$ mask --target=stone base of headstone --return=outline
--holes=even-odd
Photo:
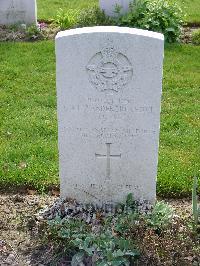
[[[40,210],[37,216],[37,220],[51,220],[57,217],[61,217],[62,219],[67,218],[75,218],[80,219],[85,222],[90,224],[90,223],[94,224],[96,221],[97,214],[101,214],[101,218],[106,218],[126,210],[130,210],[130,206],[123,205],[120,201],[118,205],[102,204],[101,206],[92,204],[84,204],[80,203],[75,200],[64,199],[56,199],[54,203],[44,209]],[[133,206],[139,213],[146,214],[152,209],[153,205],[146,201],[133,201]]]

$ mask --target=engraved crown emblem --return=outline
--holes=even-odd
[[[117,56],[117,53],[115,49],[114,50],[114,46],[110,46],[112,47],[107,47],[103,48],[101,52],[104,59],[109,60],[109,58],[112,59]]]
[[[127,57],[116,49],[112,43],[110,43],[103,47],[101,51],[95,54],[90,60],[86,67],[89,77],[91,83],[94,87],[100,91],[109,91],[118,92],[123,89],[123,87],[129,83],[133,75],[133,69],[131,64]]]

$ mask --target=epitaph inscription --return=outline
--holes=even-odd
[[[104,47],[100,52],[95,54],[91,59],[88,64],[86,68],[89,76],[90,81],[95,88],[100,91],[107,91],[116,92],[121,91],[123,87],[129,83],[133,75],[133,68],[130,62],[126,56],[118,51],[113,45],[109,45],[111,46]]]

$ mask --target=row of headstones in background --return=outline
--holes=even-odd
[[[58,33],[56,39],[58,116],[61,193],[62,198],[70,197],[86,203],[91,202],[99,205],[103,203],[114,204],[123,200],[131,192],[136,199],[144,199],[154,203],[156,196],[156,184],[158,152],[162,79],[163,51],[164,38],[163,34],[136,29],[112,27],[94,27],[90,28],[75,29]]]
[[[29,25],[38,23],[37,22],[37,11],[36,0],[0,0],[0,24],[8,25],[15,24],[25,24]]]
[[[122,14],[126,13],[129,9],[129,6],[132,1],[133,3],[133,0],[99,0],[100,7],[103,11],[104,9],[105,14],[109,16],[116,16],[116,12],[115,11],[116,7],[120,7],[120,13]]]
[[[37,22],[37,13],[36,0],[0,0],[0,24],[4,24],[6,25],[23,23],[26,24],[36,24]],[[121,9],[121,13],[124,13],[128,11],[129,5],[132,0],[99,0],[100,8],[104,10],[107,15],[114,16],[115,14],[115,7],[120,5]]]

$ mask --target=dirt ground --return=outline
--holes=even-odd
[[[52,22],[52,24],[41,22],[39,22],[40,27],[40,31],[36,34],[34,34],[34,32],[27,34],[26,30],[22,28],[8,27],[1,25],[0,26],[0,41],[4,42],[5,41],[36,41],[45,39],[46,40],[54,40],[56,35],[59,30]],[[200,28],[199,26],[187,26],[183,27],[182,32],[180,39],[181,43],[190,44],[192,43],[192,32]]]
[[[19,266],[34,265],[38,265],[42,266],[45,258],[42,254],[40,240],[36,237],[37,233],[35,230],[37,230],[37,223],[35,219],[35,215],[42,209],[54,202],[56,198],[55,196],[51,196],[31,195],[11,194],[7,195],[2,193],[0,196],[0,265],[2,266],[6,265]],[[41,257],[37,257],[40,252]]]
[[[29,194],[5,194],[1,193],[0,198],[0,266],[4,266],[9,265],[16,266],[39,265],[37,266],[47,265],[48,252],[52,252],[51,247],[43,246],[37,236],[37,219],[35,218],[38,212],[51,204],[56,200],[57,196],[41,195],[35,195],[35,191],[29,191]],[[186,199],[182,200],[165,200],[168,202],[176,209],[177,214],[185,215],[186,217],[191,215],[191,201]]]

